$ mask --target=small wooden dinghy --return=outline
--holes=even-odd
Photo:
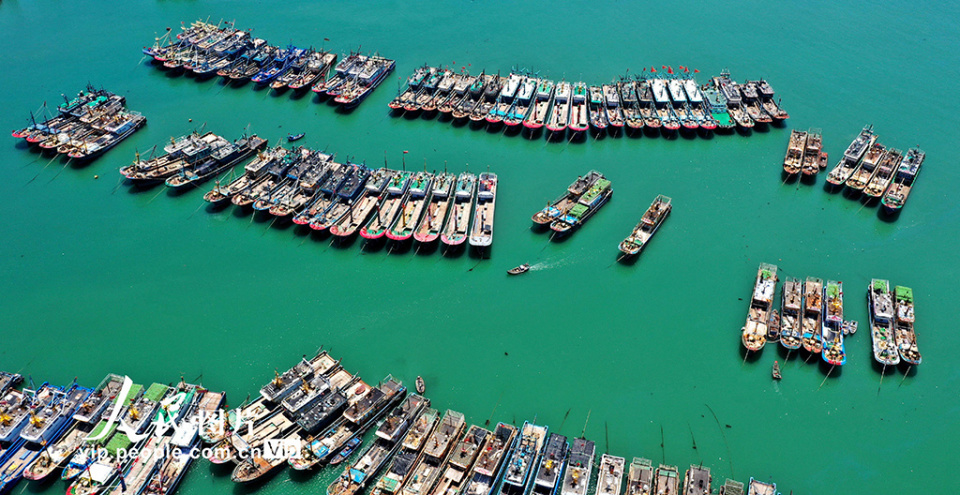
[[[302,132],[303,133],[295,134],[288,134],[287,138],[288,142],[293,142],[303,138],[306,134]]]
[[[507,271],[508,274],[513,275],[517,275],[525,273],[530,270],[530,265],[526,263],[521,265],[520,265]]]
[[[423,394],[425,391],[425,383],[422,377],[423,376],[418,376],[416,380],[416,389],[419,394]]]
[[[775,361],[773,365],[772,372],[772,377],[776,380],[780,380],[783,378],[782,377],[778,361]]]

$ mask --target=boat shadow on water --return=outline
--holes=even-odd
[[[906,368],[900,368],[899,365],[884,365],[874,359],[871,359],[872,369],[873,367],[874,371],[884,376],[895,374],[899,371],[902,372],[906,370]],[[911,375],[915,372],[911,371]]]
[[[422,255],[431,255],[436,253],[439,248],[440,242],[436,241],[432,242],[426,243],[415,242],[414,250],[415,254]]]
[[[744,127],[737,126],[736,131],[736,133],[740,135],[745,137],[749,137],[752,136],[753,132],[753,128],[742,128]]]
[[[475,246],[470,246],[465,249],[468,253],[468,257],[471,259],[482,260],[489,259],[491,255],[492,251],[492,245],[490,246],[479,247]]]
[[[763,353],[763,348],[756,352],[747,350],[743,345],[738,345],[739,354],[742,361],[749,363],[753,363],[757,362]]]
[[[895,210],[891,212],[886,211],[886,209],[882,207],[878,209],[878,218],[882,221],[886,223],[892,223],[896,222],[899,218],[900,214],[902,210]]]
[[[845,186],[842,193],[844,198],[851,200],[859,200],[863,192]]]
[[[801,351],[799,350],[791,350],[778,343],[772,343],[776,345],[779,358],[785,362],[797,361],[800,357]]]
[[[842,374],[843,366],[838,366],[829,364],[818,356],[817,363],[818,361],[818,367],[821,373],[822,373],[827,377],[834,379],[839,378]]]

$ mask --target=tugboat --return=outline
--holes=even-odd
[[[875,360],[883,366],[894,366],[900,363],[900,356],[897,349],[894,327],[894,319],[895,313],[893,295],[890,289],[890,282],[886,280],[873,279],[868,287],[867,292],[873,354]]]
[[[914,303],[913,292],[911,288],[903,286],[896,286],[895,291],[896,313],[896,340],[899,353],[902,360],[910,365],[921,365],[922,357],[918,349],[914,327],[915,320],[914,311]]]
[[[822,327],[822,340],[823,344],[822,357],[829,364],[836,366],[846,364],[846,358],[843,335],[843,295],[842,282],[836,281],[827,281],[824,290],[824,297],[825,315]]]
[[[747,320],[742,330],[742,343],[748,351],[756,352],[761,350],[766,343],[767,327],[773,299],[776,291],[777,278],[777,266],[761,262],[752,294]]]
[[[581,438],[574,440],[564,477],[560,495],[586,495],[590,482],[592,476],[595,450],[595,446],[594,442]]]
[[[804,283],[803,289],[804,295],[804,312],[801,320],[802,328],[802,343],[804,350],[812,354],[820,354],[823,347],[821,337],[823,295],[823,280],[813,277],[807,277]]]
[[[905,203],[913,187],[921,166],[925,158],[925,153],[918,147],[909,149],[906,156],[901,163],[892,184],[886,192],[882,200],[883,210],[888,213],[893,213],[900,210]]]
[[[872,146],[878,137],[872,132],[872,126],[869,125],[864,127],[860,134],[849,145],[841,159],[828,175],[827,179],[827,183],[835,187],[843,185],[853,174],[857,169],[863,156]]]
[[[635,227],[630,235],[620,243],[619,250],[626,256],[631,256],[639,254],[646,246],[649,241],[657,231],[662,223],[669,215],[672,209],[672,199],[663,195],[658,195],[642,217],[641,220]]]

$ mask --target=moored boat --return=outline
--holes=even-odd
[[[477,179],[473,173],[463,172],[457,178],[454,194],[454,200],[451,211],[447,218],[446,223],[440,237],[443,244],[451,247],[461,245],[468,237],[470,219],[476,195]]]
[[[759,267],[755,284],[751,293],[751,297],[747,320],[742,330],[742,343],[747,351],[757,352],[763,348],[766,342],[767,329],[769,314],[772,308],[772,302],[776,292],[776,287],[778,278],[776,265],[761,263]]]
[[[542,128],[548,120],[551,105],[554,99],[555,85],[553,81],[546,79],[541,79],[537,87],[532,108],[528,115],[523,122],[524,127],[532,131],[534,131]]]
[[[608,202],[613,193],[611,180],[602,177],[597,179],[583,195],[577,200],[577,204],[572,207],[564,214],[559,216],[551,222],[550,229],[557,235],[561,236],[569,234],[580,227],[601,208]]]
[[[558,487],[562,481],[560,477],[563,472],[568,458],[569,444],[565,436],[555,433],[551,433],[547,440],[544,451],[534,476],[532,493],[540,495],[551,495],[557,492]]]
[[[527,485],[533,474],[545,447],[548,431],[547,427],[536,425],[526,421],[521,428],[521,436],[518,443],[506,465],[499,493],[503,495],[513,495],[525,493]]]
[[[873,355],[875,360],[883,366],[893,366],[899,364],[900,356],[897,349],[894,325],[895,310],[893,295],[889,280],[872,279],[867,289],[867,298],[870,323]]]
[[[684,495],[709,495],[712,493],[711,489],[712,477],[709,470],[711,469],[696,465],[691,465],[685,474],[683,491]]]
[[[810,129],[807,133],[807,138],[803,154],[801,167],[803,175],[808,176],[815,176],[820,170],[820,165],[822,150],[822,131],[819,129]]]
[[[872,130],[872,126],[869,125],[864,127],[860,133],[851,143],[845,151],[843,156],[834,168],[829,173],[827,179],[827,183],[836,187],[844,184],[853,174],[858,168],[860,163],[867,151],[875,142],[877,137]]]
[[[878,164],[876,173],[867,184],[864,188],[863,193],[868,198],[878,199],[882,197],[889,187],[896,173],[900,166],[903,156],[901,151],[892,147],[884,157],[882,161]]]
[[[392,177],[386,188],[385,197],[378,207],[376,213],[370,217],[366,224],[360,231],[360,236],[365,239],[372,240],[381,239],[400,213],[400,208],[406,200],[409,193],[409,186],[414,173],[407,171],[402,171]]]
[[[812,354],[820,354],[823,347],[821,336],[823,295],[823,280],[813,277],[807,277],[803,286],[803,312],[801,321],[802,333],[801,339],[804,350]]]
[[[789,176],[793,176],[801,172],[802,168],[805,148],[808,137],[808,132],[793,129],[789,139],[787,152],[783,164],[784,173]]]
[[[796,350],[800,348],[803,334],[801,321],[802,301],[802,284],[798,279],[791,277],[784,281],[781,301],[780,314],[780,342],[787,350]]]
[[[579,177],[572,183],[568,187],[564,193],[541,210],[534,214],[532,219],[535,224],[541,226],[547,226],[561,215],[565,215],[573,206],[577,204],[578,199],[599,179],[603,177],[599,172],[592,170],[585,175]]]
[[[625,458],[619,457],[604,453],[601,458],[601,462],[598,469],[598,473],[597,486],[595,491],[595,495],[620,495],[624,471]]]
[[[498,189],[498,178],[495,173],[485,172],[479,175],[477,183],[477,190],[473,221],[469,241],[470,245],[476,247],[486,247],[491,245],[493,240],[496,198]]]
[[[511,455],[519,432],[515,426],[499,422],[493,434],[483,449],[479,454],[467,479],[466,485],[461,490],[462,495],[489,495],[495,487],[496,482],[501,478],[502,473],[506,466],[506,459]]]
[[[443,467],[463,432],[466,424],[464,416],[457,411],[447,410],[436,429],[427,440],[423,448],[422,456],[400,491],[401,495],[428,495],[437,481]]]
[[[751,476],[748,486],[747,495],[778,495],[776,488],[776,483],[763,482],[752,477]]]
[[[424,214],[414,233],[414,239],[421,243],[431,243],[439,237],[451,205],[454,200],[454,190],[457,180],[456,175],[445,172],[436,176],[431,186],[430,199],[426,206]]]
[[[560,495],[586,495],[589,486],[593,471],[593,466],[595,454],[595,442],[582,438],[576,438],[573,443],[564,475]]]
[[[385,233],[388,239],[398,242],[409,240],[413,235],[423,216],[425,208],[431,201],[431,187],[434,179],[433,174],[423,171],[414,175],[411,180],[407,197],[400,206],[400,210],[389,230]]]
[[[589,126],[589,122],[587,104],[588,93],[586,84],[581,81],[574,84],[572,94],[572,102],[568,126],[571,132],[576,136],[581,134],[587,130]]]
[[[914,307],[914,298],[912,289],[904,286],[896,286],[894,290],[896,309],[896,317],[895,332],[897,347],[902,360],[910,365],[921,365],[922,357],[918,349],[914,326],[915,322]]]
[[[652,495],[653,485],[653,477],[654,473],[651,461],[645,458],[635,457],[630,464],[627,479],[627,485],[625,495]]]
[[[901,163],[898,169],[891,185],[883,196],[882,203],[884,211],[891,213],[900,210],[905,203],[911,191],[914,186],[914,182],[919,173],[921,166],[925,158],[925,154],[919,147],[915,147],[908,150],[907,154]]]
[[[868,150],[857,168],[845,183],[846,189],[859,192],[863,190],[872,179],[877,172],[879,163],[885,160],[888,150],[882,143],[874,142]]]
[[[824,317],[822,327],[822,341],[823,345],[822,358],[829,364],[837,366],[845,364],[846,360],[843,325],[843,293],[842,282],[828,280],[824,287]]]

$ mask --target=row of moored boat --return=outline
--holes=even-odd
[[[232,23],[211,24],[197,21],[174,36],[169,30],[164,37],[157,38],[154,45],[143,49],[143,53],[151,58],[157,66],[167,70],[190,72],[200,80],[219,75],[224,81],[239,84],[251,82],[258,86],[269,86],[278,92],[289,89],[295,92],[310,90],[330,97],[347,109],[356,107],[395,69],[395,61],[378,55],[365,55],[352,52],[337,62],[337,54],[312,48],[301,48],[291,45],[284,47],[270,45],[266,40],[252,37],[249,31],[236,29]]]
[[[776,265],[762,263],[759,269],[751,298],[747,321],[742,330],[742,342],[747,351],[759,352],[767,341],[779,342],[789,351],[802,349],[812,355],[821,355],[824,361],[832,365],[843,365],[848,360],[843,337],[856,332],[856,321],[845,321],[843,314],[843,282],[808,277],[802,282],[794,277],[784,281],[779,310],[775,308],[774,301],[777,289],[778,278]],[[914,328],[914,302],[912,289],[904,286],[892,287],[888,280],[873,279],[866,290],[874,360],[884,366],[893,366],[902,363],[913,366],[921,364],[921,356],[918,350]]]
[[[504,76],[482,72],[474,77],[466,71],[424,66],[416,69],[389,105],[394,111],[414,114],[420,112],[428,116],[439,113],[455,121],[470,121],[495,127],[503,126],[533,133],[547,129],[549,137],[583,136],[586,131],[619,133],[622,129],[660,131],[672,134],[679,130],[712,132],[716,130],[749,129],[755,125],[781,121],[789,117],[774,99],[774,91],[766,80],[748,81],[742,85],[732,80],[726,70],[703,86],[697,83],[687,67],[681,72],[659,76],[649,73],[601,85],[588,85],[583,82],[553,81],[528,72],[516,71]]]
[[[146,118],[137,112],[127,109],[125,98],[105,90],[89,87],[72,99],[64,98],[64,102],[51,111],[44,104],[43,108],[44,120],[38,121],[37,116],[31,113],[30,123],[26,127],[12,132],[13,137],[23,139],[32,146],[37,146],[42,150],[50,150],[69,157],[73,161],[84,162],[96,158],[113,148],[140,128],[146,123]]]
[[[35,390],[17,390],[18,375],[3,373],[0,436],[5,489],[23,477],[40,482],[58,471],[69,484],[68,495],[133,494],[167,495],[174,491],[195,458],[204,457],[214,464],[233,465],[231,479],[243,483],[257,480],[285,466],[301,471],[343,468],[343,473],[327,486],[326,495],[352,495],[366,491],[374,495],[586,495],[595,478],[594,495],[645,495],[663,493],[711,494],[713,481],[708,467],[692,465],[682,480],[676,466],[660,465],[655,469],[650,460],[635,458],[628,468],[624,458],[603,453],[595,470],[596,446],[585,438],[570,439],[528,421],[521,428],[501,422],[491,431],[479,425],[467,425],[464,414],[450,409],[441,414],[421,393],[409,394],[402,382],[389,375],[374,387],[348,371],[322,349],[312,359],[303,358],[285,373],[278,373],[262,387],[258,398],[231,410],[223,410],[225,396],[182,381],[175,387],[155,383],[145,390],[126,377],[109,374],[96,390],[75,386],[65,389],[44,384]],[[774,495],[776,485],[751,478],[747,493]],[[741,495],[744,485],[728,479],[719,493]],[[289,446],[294,451],[281,456],[266,447],[271,444]]]

